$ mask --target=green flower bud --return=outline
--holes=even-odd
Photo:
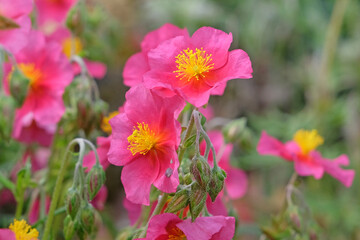
[[[73,220],[74,220],[79,210],[81,203],[81,197],[79,193],[76,189],[72,187],[68,190],[66,198],[66,207],[68,215],[70,215]]]
[[[167,213],[175,213],[179,211],[187,206],[189,202],[189,193],[187,189],[183,189],[175,193],[174,197],[172,198],[165,211]]]
[[[87,175],[86,179],[87,187],[88,197],[90,201],[96,196],[102,186],[105,182],[106,178],[105,173],[101,165],[97,164],[96,163]]]
[[[187,173],[184,177],[184,182],[186,185],[190,185],[193,181],[193,180],[190,173]]]
[[[15,100],[17,105],[20,106],[22,105],[28,93],[30,80],[19,70],[14,68],[12,72],[9,74],[10,82],[10,91],[11,95]]]
[[[64,221],[64,234],[65,240],[71,240],[73,238],[75,231],[75,223],[76,222],[72,221],[72,217],[69,215],[68,214]]]
[[[81,209],[80,214],[80,219],[82,228],[87,232],[90,233],[92,232],[94,228],[95,218],[95,210],[91,204],[87,203],[84,208]]]
[[[211,179],[209,183],[209,188],[208,192],[211,198],[212,202],[214,202],[217,196],[221,191],[222,190],[224,185],[224,181],[226,177],[226,172],[222,169],[219,167],[214,167],[211,172]]]
[[[197,183],[195,183],[191,186],[190,199],[190,210],[192,221],[196,221],[195,220],[199,215],[203,209],[203,208],[205,205],[207,195],[205,190]]]
[[[203,189],[206,190],[208,186],[209,180],[210,182],[211,172],[210,167],[207,161],[201,156],[196,156],[192,161],[191,165],[190,166],[190,171],[193,176]]]
[[[245,118],[239,118],[228,123],[223,129],[224,138],[225,138],[227,142],[233,142],[241,138],[241,136],[243,132],[246,127],[247,119]]]

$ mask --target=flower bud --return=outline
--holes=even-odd
[[[86,178],[87,188],[88,196],[90,201],[94,199],[94,198],[97,194],[102,186],[105,182],[106,178],[105,173],[103,169],[100,164],[95,164],[88,174]]]
[[[193,175],[195,179],[200,185],[204,190],[206,190],[208,186],[209,180],[210,182],[211,172],[210,167],[207,161],[201,156],[196,156],[192,161],[192,162],[190,166],[190,171],[192,175]]]
[[[187,189],[183,189],[179,191],[175,193],[175,194],[171,201],[169,202],[168,206],[165,211],[167,213],[175,213],[179,211],[187,206],[189,202],[189,193]]]
[[[72,222],[72,217],[69,215],[68,214],[64,221],[64,234],[65,240],[70,240],[72,239],[75,232],[75,224],[73,220]]]
[[[221,191],[222,190],[224,185],[224,181],[226,177],[226,172],[222,169],[221,168],[216,166],[216,167],[213,168],[211,172],[211,179],[209,183],[209,188],[208,192],[211,198],[212,202],[214,202],[217,196]]]
[[[197,183],[196,182],[191,186],[190,199],[190,210],[192,221],[196,221],[194,220],[198,217],[202,210],[205,205],[207,195],[205,190]]]
[[[84,230],[89,233],[91,233],[94,228],[95,218],[95,211],[91,204],[87,203],[84,208],[81,209],[80,213],[80,217],[81,225]]]
[[[229,142],[233,142],[241,138],[242,133],[246,127],[246,122],[247,122],[246,118],[240,118],[230,122],[223,128],[223,132],[224,136],[228,143]]]
[[[73,187],[68,190],[66,198],[66,207],[68,215],[70,215],[73,220],[74,220],[79,210],[81,203],[81,198],[79,192]]]
[[[21,72],[21,71],[15,68],[14,68],[12,72],[8,75],[10,79],[10,91],[11,95],[15,100],[18,106],[22,105],[27,95],[29,87],[30,80],[25,76]]]
[[[193,181],[193,180],[190,173],[187,173],[184,177],[184,182],[186,185],[190,185]]]

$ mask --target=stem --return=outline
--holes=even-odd
[[[65,212],[66,212],[66,207],[64,206],[60,208],[59,207],[56,211],[55,209],[54,216],[56,216]],[[40,219],[34,224],[32,226],[33,228],[37,228],[37,226],[38,226],[43,223],[44,223],[47,218],[46,216]]]
[[[294,189],[294,183],[295,183],[298,176],[296,172],[294,172],[291,177],[286,187],[286,201],[288,205],[292,205],[293,204],[292,201],[291,197]]]
[[[144,238],[146,235],[147,229],[150,221],[152,217],[159,214],[167,201],[169,195],[168,193],[164,193],[163,196],[159,196],[160,199],[159,200],[157,205],[154,210],[145,227],[143,231],[140,236],[140,238]]]
[[[179,152],[178,156],[179,162],[180,165],[182,160],[186,149],[185,150],[184,144],[188,138],[189,138],[193,128],[194,124],[194,118],[192,113],[190,120],[190,121],[187,127],[184,138],[182,141],[182,142],[179,148],[180,149]]]
[[[6,188],[12,191],[13,195],[15,192],[15,184],[8,179],[1,173],[0,174],[0,183]]]
[[[21,192],[21,193],[18,200],[17,199],[17,203],[15,215],[15,219],[19,219],[21,216],[24,203],[24,192]]]

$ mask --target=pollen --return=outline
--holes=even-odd
[[[24,220],[17,221],[15,218],[14,223],[12,223],[9,227],[9,229],[15,233],[16,239],[17,240],[37,240],[39,235],[39,233],[35,228],[31,228],[31,226],[27,224],[28,223]]]
[[[175,76],[182,80],[184,79],[189,82],[194,79],[198,81],[199,80],[204,78],[206,73],[207,73],[214,68],[214,64],[212,61],[211,54],[206,54],[202,47],[201,49],[196,48],[195,51],[188,49],[182,50],[180,54],[176,56],[177,70],[173,72],[178,74]]]
[[[42,76],[42,72],[37,68],[36,68],[35,64],[31,63],[22,63],[18,64],[18,67],[23,74],[30,80],[30,86],[34,86],[34,85]]]
[[[137,123],[137,126],[134,126],[133,132],[127,139],[129,144],[127,149],[131,151],[131,152],[134,157],[136,153],[141,153],[139,154],[145,155],[153,148],[155,147],[157,141],[156,136],[156,134],[149,128],[148,124],[147,124],[143,122],[141,123]]]
[[[62,42],[63,52],[68,58],[70,58],[72,57],[70,56],[77,55],[83,50],[83,46],[81,40],[77,37],[68,37]]]
[[[120,113],[118,111],[114,111],[110,113],[108,114],[110,115],[103,117],[101,124],[101,126],[100,126],[103,131],[109,134],[111,134],[112,133],[112,129],[110,124],[109,123],[110,119],[111,119]]]
[[[295,133],[293,138],[294,140],[299,146],[300,147],[303,154],[307,154],[311,151],[315,149],[319,146],[323,144],[324,140],[323,139],[318,133],[315,129],[310,131],[301,129],[302,130],[299,130]]]

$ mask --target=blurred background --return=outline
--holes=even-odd
[[[153,0],[149,1],[131,0],[102,0],[103,12],[99,28],[104,33],[97,38],[99,42],[95,57],[108,65],[107,77],[99,82],[101,97],[109,103],[112,111],[122,105],[127,88],[122,84],[122,69],[128,57],[140,50],[140,44],[145,34],[169,22],[188,30],[191,34],[201,26],[211,26],[233,34],[232,49],[241,48],[249,54],[254,68],[253,79],[229,81],[224,95],[219,97],[211,97],[210,104],[214,109],[216,118],[211,126],[220,126],[234,118],[247,117],[247,127],[235,148],[232,158],[233,165],[242,168],[248,173],[250,187],[245,197],[235,202],[240,219],[239,239],[259,239],[261,226],[270,225],[272,215],[280,211],[284,203],[284,188],[293,171],[293,165],[277,158],[259,156],[255,150],[261,131],[264,130],[283,141],[290,140],[297,129],[303,128],[310,129],[316,128],[325,139],[325,143],[319,149],[325,157],[333,158],[343,153],[348,154],[351,162],[350,167],[358,171],[360,167],[360,27],[360,0],[276,0],[272,1],[246,0],[239,1],[235,0]],[[326,174],[322,180],[316,180],[312,177],[302,178],[300,188],[304,194],[305,203],[311,211],[308,220],[317,230],[321,239],[360,239],[360,206],[359,177],[356,173],[354,184],[348,189]],[[119,175],[118,168],[110,168],[108,184],[111,189],[109,203],[118,205],[116,189]]]

